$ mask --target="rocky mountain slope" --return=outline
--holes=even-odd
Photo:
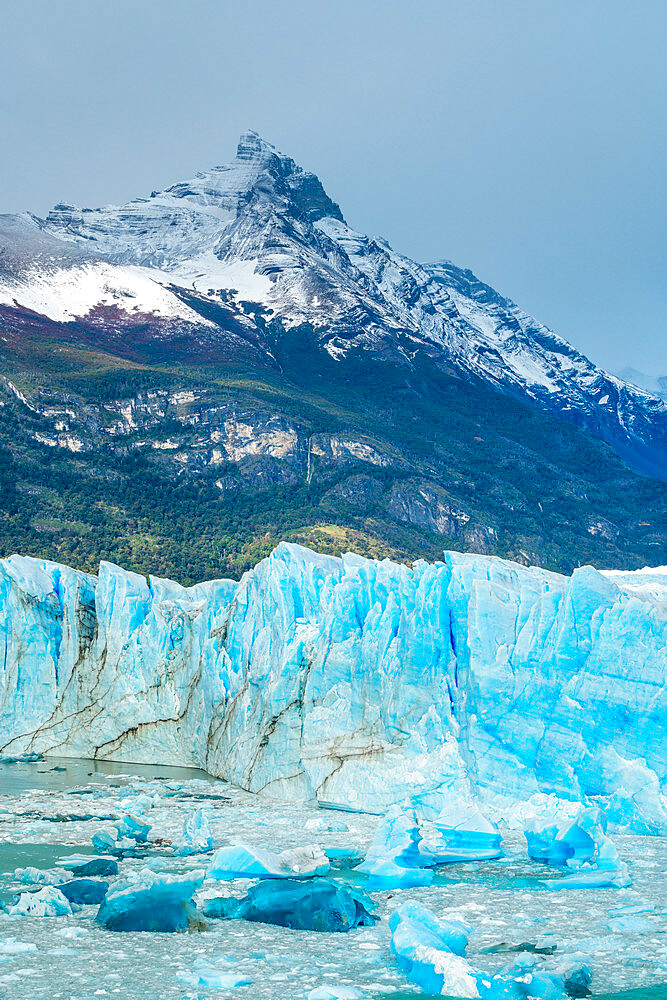
[[[568,569],[583,561],[636,565],[663,559],[665,540],[665,489],[653,477],[667,479],[667,408],[662,400],[603,372],[550,331],[472,275],[450,263],[416,264],[380,241],[351,230],[319,181],[253,133],[242,135],[234,162],[126,205],[93,210],[57,205],[44,221],[28,215],[0,219],[0,446],[4,445],[6,505],[0,535],[3,548],[52,553],[90,568],[101,556],[189,578],[245,568],[285,535],[328,548],[344,544],[378,555],[435,555],[448,543]],[[184,541],[183,530],[170,521],[180,511],[206,520],[191,568],[173,560],[168,539]],[[112,527],[113,543],[99,542],[96,509]]]
[[[342,560],[283,543],[239,582],[216,580],[186,589],[166,579],[143,577],[103,563],[96,578],[53,563],[15,556],[0,563],[0,658],[5,663],[0,686],[0,746],[5,753],[45,752],[61,756],[196,765],[252,791],[377,812],[409,796],[424,809],[438,811],[452,801],[476,796],[496,820],[521,809],[530,812],[560,799],[602,806],[611,821],[648,834],[665,832],[665,645],[667,634],[667,570],[603,574],[587,566],[567,577],[486,557],[448,552],[439,564],[416,563],[413,568],[346,555]]]

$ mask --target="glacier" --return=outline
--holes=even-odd
[[[667,672],[667,568],[609,574],[585,565],[567,577],[489,557],[447,551],[441,563],[404,565],[347,555],[337,558],[284,542],[239,581],[217,580],[186,588],[165,579],[143,577],[103,561],[97,577],[46,561],[16,555],[0,561],[0,747],[4,755],[35,754],[200,767],[246,790],[325,806],[382,814],[394,803],[417,809],[423,820],[434,821],[453,803],[475,802],[492,821],[520,826],[527,817],[544,812],[575,815],[582,805],[600,807],[609,822],[642,833],[667,834],[665,784],[665,679]]]

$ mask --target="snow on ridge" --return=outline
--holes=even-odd
[[[20,278],[0,280],[0,304],[23,307],[57,322],[66,323],[85,316],[98,306],[114,306],[129,314],[149,314],[172,320],[180,319],[201,325],[213,325],[184,304],[157,280],[157,272],[131,265],[122,266],[100,261],[46,272],[26,271]]]

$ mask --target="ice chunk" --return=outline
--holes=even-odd
[[[507,974],[490,975],[473,968],[464,956],[470,927],[459,921],[442,920],[429,910],[419,904],[413,902],[401,905],[390,917],[391,949],[399,965],[409,978],[427,993],[451,997],[480,998],[487,1000],[520,1000],[525,997],[558,1000],[563,997],[563,977],[535,971],[535,957],[517,961]]]
[[[586,862],[592,862],[597,856],[598,848],[596,822],[591,812],[583,812],[577,819],[560,821],[556,819],[532,818],[524,832],[527,842],[528,854],[531,859],[553,866],[577,867]]]
[[[176,849],[176,855],[183,856],[207,852],[213,849],[213,838],[208,818],[202,809],[198,809],[188,816],[184,824],[184,843]]]
[[[210,878],[225,880],[240,878],[302,878],[325,874],[330,868],[328,859],[319,847],[306,847],[287,850],[278,854],[259,848],[252,848],[240,843],[239,845],[221,848],[215,854],[207,873]]]
[[[307,1000],[362,1000],[363,994],[357,989],[343,985],[336,986],[326,985],[314,989],[309,992],[307,996]]]
[[[8,908],[7,912],[11,915],[40,916],[54,917],[72,914],[72,908],[69,901],[56,886],[47,886],[36,892],[32,893],[28,892],[20,894],[18,901]]]
[[[253,885],[242,899],[219,897],[207,900],[203,907],[204,916],[226,919],[244,919],[250,921],[275,924],[294,929],[330,932],[346,932],[358,926],[371,926],[376,922],[375,907],[372,901],[359,889],[324,878],[318,878],[311,880],[265,880]]]
[[[151,828],[149,824],[145,823],[131,815],[127,815],[115,824],[119,839],[126,838],[134,841],[137,843],[145,843]]]
[[[16,955],[37,952],[37,945],[31,942],[21,942],[12,937],[0,942],[0,955]]]
[[[364,861],[355,869],[368,875],[370,888],[388,888],[427,885],[432,881],[432,872],[426,870],[426,866],[434,863],[433,859],[424,856],[420,849],[421,837],[415,811],[411,809],[405,810],[398,806],[393,806],[381,821]]]
[[[117,837],[114,837],[111,833],[101,830],[103,831],[96,831],[92,837],[92,843],[94,848],[99,851],[114,851],[117,847]]]
[[[204,962],[199,962],[195,964],[195,974],[194,979],[195,985],[205,986],[211,989],[228,989],[252,984],[252,979],[242,973],[221,970]]]
[[[591,987],[593,976],[591,969],[586,964],[573,962],[563,966],[559,970],[563,978],[563,983],[566,994],[572,998],[583,998],[591,995]]]
[[[106,895],[96,917],[96,922],[111,931],[147,931],[170,932],[199,928],[202,923],[192,900],[193,895],[202,885],[205,873],[197,871],[180,875],[156,874],[144,868],[137,878],[116,883]]]
[[[113,858],[99,857],[95,857],[88,860],[81,859],[64,859],[56,863],[65,867],[76,877],[104,876],[113,876],[117,875],[119,870],[118,864]]]
[[[501,837],[497,825],[489,821],[480,811],[474,803],[458,799],[443,809],[433,824],[439,835],[439,841],[422,845],[422,852],[425,857],[431,857],[434,863],[443,864],[477,860],[491,860],[501,856]]]
[[[14,871],[14,879],[19,882],[27,884],[54,885],[58,885],[67,880],[68,876],[64,872],[56,870],[45,870],[31,867],[19,868]]]
[[[391,949],[404,973],[423,990],[429,994],[471,998],[480,997],[476,973],[463,956],[465,942],[457,955],[450,948],[450,937],[448,926],[425,908],[413,903],[399,907],[390,917],[389,926],[391,933]]]
[[[109,883],[105,881],[84,878],[80,878],[61,883],[58,887],[69,902],[79,905],[96,905],[101,903],[109,888]]]
[[[574,870],[574,873],[559,879],[546,880],[543,884],[552,889],[579,888],[624,887],[630,884],[627,867],[621,860],[614,844],[606,835],[604,818],[598,809],[589,808],[580,811],[575,819],[533,819],[525,831],[529,856],[548,865]]]

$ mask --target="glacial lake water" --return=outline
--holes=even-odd
[[[374,927],[359,928],[347,934],[323,934],[239,921],[211,921],[208,932],[195,934],[112,933],[94,924],[97,907],[86,907],[69,917],[0,916],[0,1000],[91,1000],[102,997],[124,1000],[208,1000],[215,997],[254,1000],[305,1000],[311,990],[325,985],[354,987],[368,1000],[413,1000],[425,996],[404,977],[390,951],[387,917],[402,900],[417,899],[440,915],[463,917],[473,928],[467,955],[472,965],[492,973],[510,964],[516,955],[487,953],[495,944],[530,942],[557,948],[554,956],[534,959],[539,964],[568,959],[584,960],[593,969],[593,995],[610,1000],[667,1000],[667,841],[656,838],[614,834],[613,838],[631,874],[631,889],[543,890],[539,880],[554,873],[528,860],[521,831],[504,832],[505,859],[440,869],[429,887],[373,893],[383,919]],[[205,809],[217,845],[242,842],[276,850],[316,843],[334,856],[332,876],[364,887],[364,877],[354,871],[354,860],[363,857],[379,821],[377,816],[320,810],[313,805],[286,803],[253,796],[196,770],[51,758],[33,763],[0,763],[0,901],[7,903],[31,887],[16,881],[16,868],[54,869],[59,858],[72,854],[95,855],[90,838],[95,830],[112,830],[114,820],[130,813],[143,816],[155,838],[180,843],[184,820],[195,808]],[[178,858],[163,844],[121,861],[121,876],[150,865],[181,873],[206,866],[211,855]],[[196,982],[200,966],[243,973],[249,985],[213,990]],[[641,931],[619,930],[617,910],[626,906],[642,910]],[[217,883],[214,891],[242,895],[248,883]]]

